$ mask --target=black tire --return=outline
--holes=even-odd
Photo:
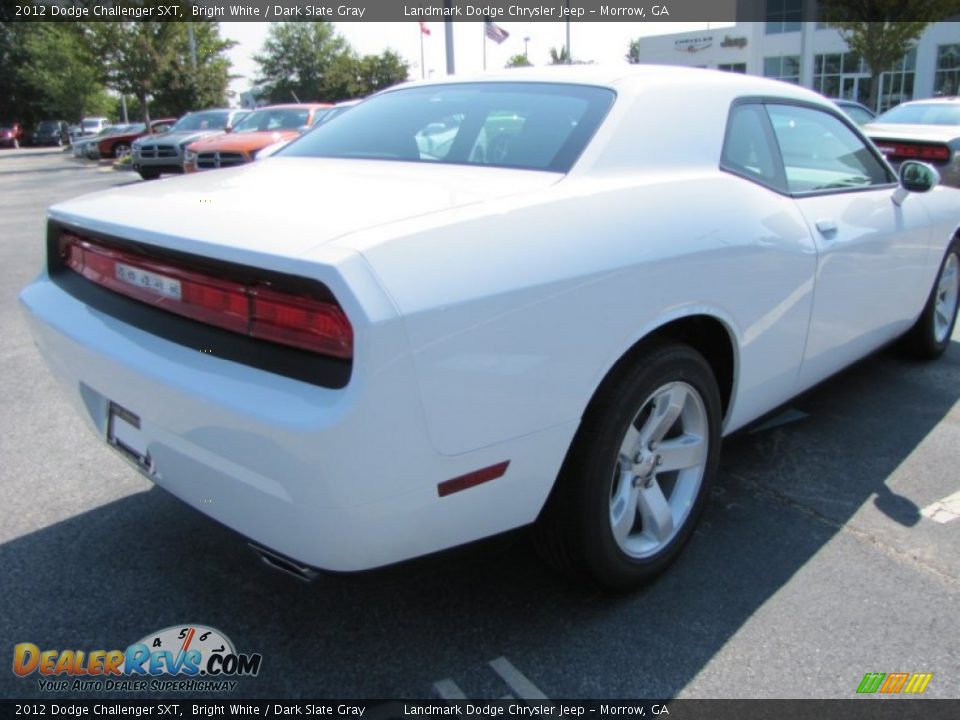
[[[115,159],[119,159],[124,156],[130,154],[130,145],[126,143],[117,143],[112,149],[112,157]]]
[[[926,304],[916,323],[902,338],[900,346],[910,356],[920,359],[935,359],[943,354],[949,345],[957,317],[957,303],[955,302],[944,334],[942,319],[939,334],[937,315],[941,281],[944,279],[944,273],[952,269],[955,275],[960,261],[960,240],[954,238],[943,257]]]
[[[584,416],[552,492],[534,530],[535,543],[546,560],[560,570],[609,590],[629,590],[654,578],[674,560],[694,530],[716,474],[720,455],[721,401],[716,379],[707,361],[691,347],[676,342],[655,341],[613,370],[598,390]],[[673,534],[647,556],[631,556],[614,536],[612,515],[620,468],[620,451],[628,429],[653,418],[657,407],[650,403],[659,391],[675,383],[700,399],[696,409],[705,419],[703,434],[706,445],[699,486],[685,517],[674,527]],[[659,471],[653,470],[649,477],[659,479]],[[668,483],[670,473],[664,473],[664,483]],[[641,415],[650,408],[648,416]]]
[[[159,177],[160,173],[154,170],[142,169],[138,171],[142,179],[147,181],[156,179]]]

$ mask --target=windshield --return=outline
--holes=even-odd
[[[609,89],[567,84],[502,82],[498,83],[469,83],[407,88],[378,95],[351,109],[348,121],[325,122],[297,142],[278,152],[277,156],[371,159],[429,163],[468,164],[567,172],[582,151],[612,103],[615,94]]]
[[[229,118],[229,111],[206,111],[202,112],[191,113],[183,117],[171,128],[171,132],[186,131],[218,130],[226,128]]]
[[[307,125],[310,110],[306,108],[266,108],[255,111],[235,126],[233,133],[242,133],[287,130],[296,130],[301,127]]]
[[[82,128],[86,129],[90,129],[98,127],[102,124],[102,119],[89,119],[87,120],[83,120],[81,124]]]
[[[960,125],[960,103],[918,103],[900,105],[878,116],[873,123],[940,125]]]
[[[44,121],[39,123],[38,128],[38,132],[50,132],[59,130],[60,126],[59,122],[53,121]]]

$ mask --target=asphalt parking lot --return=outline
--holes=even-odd
[[[221,629],[241,651],[263,654],[260,676],[243,679],[232,697],[435,698],[462,693],[469,697],[630,698],[851,697],[866,672],[933,672],[925,697],[960,698],[960,522],[936,503],[960,491],[960,331],[942,360],[921,365],[886,351],[864,361],[796,401],[769,424],[727,441],[719,480],[702,524],[679,562],[654,584],[632,595],[610,597],[571,586],[542,566],[523,531],[422,560],[355,576],[325,576],[308,585],[268,569],[250,552],[243,539],[148,483],[93,435],[63,397],[32,344],[16,298],[43,264],[44,211],[49,204],[87,192],[140,180],[136,175],[70,159],[55,150],[0,151],[0,575],[0,697],[45,697],[35,678],[19,679],[9,670],[13,645],[27,641],[44,648],[120,649],[158,629],[194,622]]]

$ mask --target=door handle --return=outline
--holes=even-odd
[[[817,229],[825,238],[836,234],[838,229],[836,224],[834,221],[827,219],[821,219],[815,223]]]

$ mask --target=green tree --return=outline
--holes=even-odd
[[[628,52],[625,57],[630,64],[638,64],[641,62],[640,55],[641,42],[639,37],[630,41],[628,48]]]
[[[339,99],[351,77],[351,68],[342,57],[350,52],[347,42],[335,32],[331,22],[290,22],[272,24],[261,52],[253,56],[260,68],[255,83],[263,89],[263,96],[271,102],[287,102],[297,99],[304,102],[320,100]]]
[[[880,77],[882,73],[894,67],[915,44],[929,24],[936,21],[944,20],[960,11],[960,1],[955,0],[863,0],[820,0],[824,19],[837,29],[852,51],[864,59],[871,73],[870,106],[876,109],[880,88]]]
[[[102,63],[103,75],[109,87],[120,93],[133,95],[139,101],[144,122],[150,123],[150,100],[160,89],[177,56],[178,38],[184,30],[180,23],[155,22],[132,22],[92,22],[87,24],[87,37],[92,50]]]
[[[521,53],[509,58],[505,66],[506,68],[521,67],[528,67],[533,65],[525,54]]]
[[[550,65],[570,64],[570,56],[566,46],[562,46],[559,50],[554,47],[550,47]]]
[[[22,76],[23,84],[32,88],[37,100],[37,109],[43,117],[65,119],[76,121],[86,115],[104,115],[112,113],[113,103],[102,82],[96,59],[92,55],[77,25],[66,23],[31,23],[23,38],[24,60],[15,70]]]
[[[221,38],[219,22],[193,22],[192,26],[196,53],[196,67],[190,51],[188,27],[186,23],[176,23],[178,31],[174,39],[174,46],[169,64],[161,74],[153,98],[154,115],[180,116],[189,110],[226,106],[231,62],[225,53],[237,43]]]
[[[0,121],[16,121],[29,124],[37,120],[42,114],[42,100],[35,86],[24,81],[22,69],[28,58],[26,46],[26,39],[37,24],[31,23],[20,23],[10,20],[0,21],[0,99]],[[8,9],[1,9],[0,14],[9,15]]]
[[[354,97],[368,95],[402,82],[408,81],[409,73],[409,64],[395,51],[388,49],[378,55],[366,55],[359,59],[358,72],[361,93],[354,94]]]

